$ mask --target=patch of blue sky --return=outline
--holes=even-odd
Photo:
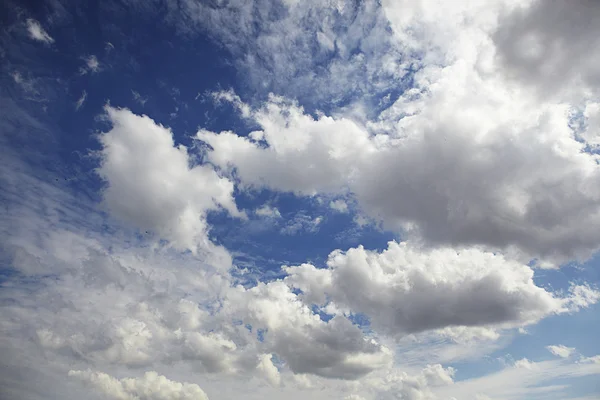
[[[373,332],[371,327],[371,323],[369,317],[363,313],[351,313],[347,315],[347,317],[351,322],[359,327],[364,333],[368,334]]]
[[[314,314],[318,315],[321,320],[325,322],[328,322],[335,316],[326,312],[318,306],[317,305],[313,305],[312,304],[311,309]]]
[[[268,330],[266,329],[257,329],[256,332],[257,338],[259,342],[264,342],[265,338],[266,334],[267,336]]]
[[[231,217],[224,213],[210,213],[208,220],[212,226],[211,235],[217,243],[233,250],[234,262],[241,266],[250,268],[250,273],[262,281],[268,281],[284,277],[284,273],[279,269],[283,265],[297,265],[308,262],[319,268],[326,267],[327,256],[336,248],[345,250],[362,243],[367,249],[380,250],[385,249],[390,240],[399,239],[396,234],[382,230],[373,225],[357,226],[352,213],[335,213],[329,206],[329,201],[319,201],[315,198],[294,195],[287,193],[276,193],[261,189],[255,196],[242,195],[237,198],[238,207],[247,210],[251,218],[247,221]],[[267,203],[280,211],[282,218],[263,217],[252,215],[251,211]],[[281,230],[294,223],[299,214],[303,221],[319,219],[318,224],[300,228],[288,233]]]

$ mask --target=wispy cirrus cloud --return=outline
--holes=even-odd
[[[75,104],[76,111],[77,110],[78,110],[82,107],[85,102],[87,98],[87,91],[83,90],[82,94]]]

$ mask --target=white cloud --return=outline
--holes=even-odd
[[[85,74],[89,72],[94,73],[96,73],[100,71],[100,64],[96,56],[94,55],[90,55],[86,57],[83,57],[84,63],[85,61],[85,66],[81,67],[80,70],[80,74],[84,75]]]
[[[218,374],[261,375],[272,384],[277,380],[276,368],[267,362],[264,354],[276,354],[284,370],[335,378],[354,379],[390,364],[392,357],[391,351],[367,336],[345,317],[339,316],[328,322],[323,321],[282,281],[263,283],[251,288],[231,287],[231,277],[218,265],[211,265],[206,257],[189,253],[179,253],[168,247],[150,246],[145,242],[132,246],[129,236],[120,231],[102,235],[106,220],[59,191],[49,190],[46,182],[30,186],[44,190],[44,194],[23,192],[20,199],[24,204],[23,208],[11,208],[10,219],[1,226],[12,227],[3,243],[10,252],[14,267],[39,281],[43,285],[33,293],[29,293],[28,286],[17,283],[2,295],[13,299],[3,313],[3,340],[32,357],[41,352],[52,355],[55,365],[52,371],[77,363],[85,369],[90,365],[130,368],[158,367],[176,362],[194,366],[195,371]],[[40,208],[40,202],[52,213],[60,213],[69,222],[55,226],[50,217],[30,212]],[[22,177],[14,181],[21,185],[29,181]],[[68,204],[76,207],[61,211]],[[18,319],[20,324],[9,322]]]
[[[135,101],[141,105],[144,106],[145,104],[148,100],[148,98],[141,95],[139,92],[132,90],[132,94],[134,101]]]
[[[556,356],[563,358],[567,358],[571,356],[575,350],[575,348],[562,345],[551,345],[546,347],[550,352]]]
[[[295,235],[301,233],[314,233],[318,231],[320,225],[323,220],[323,217],[319,216],[313,218],[302,213],[299,213],[291,219],[287,221],[287,225],[280,229],[280,233],[287,235]]]
[[[513,400],[524,399],[559,399],[570,398],[568,390],[568,384],[557,384],[556,381],[562,381],[568,378],[596,375],[600,374],[600,365],[576,363],[563,359],[549,361],[533,362],[525,359],[517,361],[518,367],[508,366],[501,370],[484,376],[465,380],[434,390],[437,395],[444,398],[452,396],[458,399],[471,397],[475,392],[484,398]]]
[[[515,361],[514,366],[516,368],[521,368],[530,370],[535,369],[537,368],[537,364],[534,362],[532,362],[526,358],[525,358]]]
[[[411,59],[405,61],[402,54],[396,46],[382,8],[375,2],[346,3],[287,1],[276,3],[263,0],[255,0],[244,2],[231,2],[226,8],[207,3],[185,2],[181,10],[173,10],[183,16],[175,27],[184,30],[208,30],[215,39],[235,56],[236,65],[245,75],[249,84],[259,92],[285,94],[315,104],[342,104],[364,98],[398,87],[411,64]]]
[[[593,304],[597,303],[600,299],[600,292],[596,289],[591,287],[587,284],[577,285],[571,284],[569,288],[569,296],[566,305],[571,311],[578,311],[582,308],[586,308]]]
[[[27,19],[26,23],[28,32],[31,39],[49,44],[53,43],[54,39],[46,32],[39,22],[33,19]]]
[[[583,114],[586,120],[584,124],[585,128],[581,135],[586,142],[592,146],[600,146],[600,103],[593,102],[589,102],[586,106]]]
[[[600,176],[596,164],[597,156],[584,152],[586,144],[576,141],[569,124],[569,104],[533,94],[509,76],[501,42],[502,32],[514,35],[513,25],[542,32],[553,39],[566,43],[560,36],[563,28],[573,30],[576,45],[567,52],[553,51],[551,63],[569,52],[586,52],[585,59],[592,63],[594,51],[586,53],[587,34],[583,23],[572,29],[572,21],[587,22],[599,8],[589,4],[570,7],[543,2],[493,1],[471,1],[458,5],[432,0],[413,2],[383,2],[382,8],[357,7],[357,26],[377,14],[372,34],[420,68],[413,75],[414,87],[394,99],[389,109],[369,118],[367,112],[358,112],[352,107],[332,111],[332,117],[308,115],[296,104],[276,96],[254,111],[245,106],[244,116],[250,116],[262,127],[255,140],[224,133],[217,136],[202,130],[198,137],[212,144],[211,160],[222,166],[235,167],[243,183],[311,195],[318,192],[355,193],[360,208],[386,223],[386,227],[425,239],[430,245],[484,245],[491,249],[507,251],[525,261],[535,257],[541,259],[540,265],[554,265],[575,259],[584,260],[598,249],[600,224],[589,220],[600,214],[600,196],[596,189]],[[255,60],[255,49],[233,40],[233,32],[251,30],[264,15],[251,14],[259,2],[221,12],[210,6],[198,6],[193,15],[214,15],[215,31],[231,47],[242,46],[249,60]],[[296,36],[274,39],[269,30],[258,32],[264,40],[256,51],[290,55],[283,44]],[[287,5],[287,17],[277,23],[298,27],[311,6]],[[284,81],[289,87],[289,58],[276,62],[282,69],[270,67],[269,79]],[[536,10],[560,16],[563,7],[566,16],[555,33]],[[293,59],[300,55],[310,63],[311,53],[300,44],[294,47]],[[319,69],[310,82],[321,86],[328,73]],[[403,64],[393,57],[387,61],[391,69],[401,70]],[[356,79],[345,79],[339,86],[348,91]],[[317,24],[314,38],[330,36]],[[233,24],[240,14],[248,16],[248,24]],[[576,77],[579,65],[569,62],[565,64]],[[563,86],[563,81],[552,74],[547,79]],[[519,41],[510,36],[504,44],[511,46]],[[344,35],[338,32],[335,43],[342,44]],[[588,136],[593,145],[595,134],[591,129]],[[257,36],[241,35],[252,42]],[[385,70],[380,64],[373,71]],[[565,60],[577,59],[566,55]]]
[[[347,379],[356,379],[372,371],[390,364],[392,356],[388,349],[364,336],[360,329],[343,316],[338,316],[327,322],[322,321],[282,280],[265,284],[261,283],[248,290],[238,287],[229,294],[224,305],[223,312],[241,320],[250,325],[256,330],[260,329],[264,330],[264,344],[269,351],[280,356],[295,374],[313,374],[325,377]]]
[[[274,218],[281,218],[281,215],[279,211],[276,207],[272,207],[268,205],[263,205],[262,207],[258,208],[255,212],[256,215],[261,217]]]
[[[596,5],[566,6],[536,2],[475,0],[458,4],[432,0],[343,3],[271,2],[260,0],[217,5],[210,3],[167,3],[165,16],[182,30],[199,23],[236,56],[241,75],[249,74],[248,105],[232,91],[215,93],[214,100],[231,102],[241,115],[259,128],[247,136],[201,130],[197,136],[211,145],[206,164],[194,165],[186,147],[176,145],[171,131],[147,117],[107,106],[109,131],[100,135],[99,173],[105,182],[104,204],[112,215],[107,219],[90,204],[49,185],[55,179],[35,179],[3,164],[0,178],[12,203],[1,216],[2,249],[17,275],[7,277],[1,292],[0,347],[8,356],[0,359],[0,381],[12,398],[83,398],[162,399],[207,398],[202,389],[226,398],[346,399],[527,398],[563,397],[566,386],[552,381],[600,373],[597,356],[568,359],[574,350],[564,346],[547,347],[562,359],[537,362],[521,358],[506,369],[483,377],[454,382],[454,370],[435,363],[468,360],[504,346],[517,329],[550,315],[574,312],[599,302],[600,294],[592,284],[572,284],[566,294],[554,293],[534,282],[535,269],[521,261],[537,257],[539,266],[588,257],[600,244],[600,173],[589,147],[597,146],[596,51],[581,44],[597,42],[582,27],[596,16]],[[286,268],[286,279],[241,286],[229,275],[230,253],[208,240],[207,212],[223,210],[242,218],[234,201],[234,176],[242,189],[266,187],[303,195],[325,194],[330,206],[341,213],[356,208],[356,223],[374,220],[402,234],[405,240],[379,252],[356,248],[331,253],[325,269],[308,264]],[[285,234],[317,231],[325,219],[299,211],[291,220],[276,222]],[[28,20],[30,37],[48,43],[54,42],[36,21]],[[12,79],[26,91],[34,91],[33,81],[15,72]],[[266,205],[254,211],[256,216],[280,218],[279,210]],[[96,72],[102,67],[95,56],[86,57],[83,71]],[[574,109],[581,111],[581,131],[572,130]],[[358,312],[370,320],[366,328],[351,322]],[[275,91],[263,105],[254,102],[265,91]],[[73,385],[80,379],[96,389],[85,391]],[[133,99],[143,106],[147,99],[133,90]],[[140,230],[138,236],[121,227],[122,222]],[[564,60],[582,56],[581,65]],[[530,63],[543,57],[548,63]]]
[[[333,301],[337,306],[365,314],[369,317],[374,328],[390,335],[400,335],[453,326],[520,326],[534,323],[545,316],[572,308],[570,304],[591,304],[597,301],[598,292],[591,289],[589,301],[580,301],[579,287],[574,287],[570,297],[559,299],[533,282],[533,270],[528,266],[506,259],[502,256],[473,249],[457,249],[443,248],[432,250],[421,249],[408,242],[398,243],[390,242],[387,250],[381,253],[368,251],[361,247],[342,252],[338,250],[330,254],[326,269],[317,269],[309,264],[284,268],[288,276],[285,281],[301,290],[309,303],[324,304],[326,300]]]
[[[347,203],[343,200],[341,199],[337,199],[339,200],[331,201],[329,204],[330,208],[340,213],[347,213],[348,211],[348,207]]]
[[[386,400],[400,399],[413,400],[418,400],[425,399],[429,400],[438,399],[430,389],[437,387],[444,387],[452,384],[455,371],[453,368],[443,368],[440,364],[427,366],[417,374],[409,374],[403,371],[397,370],[389,371],[385,376],[374,376],[366,381],[365,386],[366,386],[377,393],[377,399]]]
[[[257,369],[263,373],[266,379],[271,385],[275,386],[279,386],[281,381],[281,377],[277,367],[273,364],[272,359],[272,355],[265,354],[260,356],[260,361],[257,367]]]
[[[597,356],[587,357],[581,357],[581,360],[580,358],[579,363],[590,364],[600,364],[600,355],[595,355]]]
[[[567,107],[557,104],[535,104],[533,99],[495,79],[485,79],[476,72],[475,65],[466,60],[440,70],[424,70],[417,81],[423,83],[423,88],[403,95],[374,123],[364,126],[348,118],[312,117],[296,104],[272,96],[266,104],[250,114],[263,130],[249,139],[227,131],[217,135],[202,129],[198,134],[199,139],[210,144],[209,160],[224,168],[235,171],[243,184],[308,195],[319,193],[354,193],[360,207],[370,215],[383,221],[386,227],[423,239],[430,245],[482,245],[507,251],[525,261],[535,257],[555,263],[587,258],[596,250],[600,232],[592,221],[600,207],[600,195],[595,188],[600,175],[596,165],[596,156],[583,151],[585,144],[575,140],[570,128]],[[433,78],[436,85],[427,87]]]
[[[78,99],[75,105],[76,110],[79,110],[87,99],[87,91],[84,90],[82,93],[81,97]]]
[[[146,372],[143,377],[137,378],[128,378],[118,379],[107,374],[100,372],[71,370],[68,375],[73,378],[77,378],[91,385],[103,393],[110,398],[120,400],[136,400],[141,398],[149,400],[208,400],[208,396],[204,392],[198,385],[173,381],[153,371]]]
[[[44,103],[48,101],[44,94],[42,89],[44,85],[38,79],[26,76],[18,71],[14,71],[11,75],[14,81],[20,88],[23,92],[25,99],[37,102],[41,102]]]
[[[147,116],[138,116],[125,109],[106,107],[107,116],[112,126],[111,130],[99,136],[102,146],[100,167],[97,172],[108,183],[103,193],[105,202],[113,214],[143,230],[152,230],[173,243],[176,247],[193,250],[212,247],[207,238],[206,213],[210,210],[224,209],[234,216],[239,217],[244,215],[237,209],[233,196],[233,183],[227,179],[219,176],[211,166],[207,165],[190,166],[190,160],[186,149],[183,145],[175,146],[170,130],[156,123]]]

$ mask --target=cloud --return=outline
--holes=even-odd
[[[311,3],[292,1],[274,2],[262,0],[254,0],[247,2],[235,2],[223,7],[208,3],[186,2],[171,23],[177,21],[176,28],[185,31],[208,31],[214,39],[234,56],[237,68],[245,74],[248,83],[257,91],[264,93],[273,92],[296,98],[315,105],[346,104],[350,102],[365,100],[379,93],[386,92],[403,85],[403,78],[411,67],[411,60],[396,47],[383,8],[376,2],[342,3]]]
[[[53,373],[65,368],[74,369],[74,363],[86,369],[92,364],[99,368],[157,368],[179,362],[194,366],[195,372],[244,376],[259,375],[274,385],[277,380],[276,370],[334,378],[355,379],[390,364],[392,357],[390,350],[365,334],[342,315],[325,322],[281,280],[246,288],[234,285],[227,271],[219,264],[210,264],[210,255],[179,252],[171,247],[152,244],[152,238],[133,240],[128,233],[113,226],[96,211],[47,183],[20,176],[14,183],[37,189],[22,192],[18,198],[20,206],[13,205],[3,224],[3,249],[16,273],[11,280],[11,289],[2,292],[4,339],[14,349],[20,349],[26,359],[46,354],[54,360]],[[277,367],[267,361],[265,354],[275,355],[280,362]],[[149,125],[143,131],[147,139],[158,126]],[[55,213],[63,216],[60,224],[52,220]],[[122,140],[128,139],[128,135],[118,129]],[[36,290],[31,291],[30,281],[36,282]],[[21,322],[17,325],[9,322],[16,318]],[[45,209],[48,214],[34,211]]]
[[[37,102],[47,102],[48,100],[40,91],[40,83],[34,78],[29,78],[25,77],[22,73],[18,71],[14,71],[11,75],[15,84],[17,84],[23,92],[25,99]]]
[[[594,288],[590,287],[589,284],[575,285],[572,284],[569,288],[570,295],[567,303],[567,307],[572,311],[577,311],[582,308],[586,308],[600,300],[600,292]]]
[[[600,199],[595,189],[600,173],[596,167],[595,156],[584,151],[585,144],[574,139],[570,126],[568,111],[564,105],[550,104],[536,105],[525,95],[515,101],[516,91],[493,79],[483,80],[474,71],[474,66],[465,61],[439,70],[421,74],[424,80],[435,79],[435,85],[406,93],[381,115],[379,121],[366,126],[344,117],[310,116],[296,103],[274,96],[261,107],[249,113],[262,129],[249,137],[242,137],[230,132],[214,133],[201,129],[196,137],[212,146],[207,156],[214,163],[237,174],[243,184],[308,195],[319,193],[353,193],[360,207],[371,216],[383,221],[385,227],[423,240],[431,246],[485,245],[489,248],[507,251],[525,261],[538,258],[552,264],[588,258],[596,249],[600,232],[591,220],[600,214]],[[580,193],[575,198],[567,193]]]
[[[582,136],[586,143],[595,148],[600,146],[600,103],[592,102],[588,102],[585,107],[583,114],[585,119],[584,128],[580,135]]]
[[[369,214],[385,222],[387,228],[420,237],[432,245],[483,245],[508,252],[524,261],[534,258],[542,259],[541,265],[554,265],[575,259],[584,261],[597,250],[600,234],[588,217],[598,215],[599,197],[594,189],[599,178],[594,155],[585,152],[586,144],[574,139],[567,105],[526,93],[505,74],[506,63],[497,57],[499,28],[511,34],[510,19],[522,14],[537,19],[536,8],[548,9],[560,16],[560,7],[540,1],[528,8],[512,1],[477,2],[451,7],[435,1],[416,2],[384,2],[381,10],[390,24],[397,51],[410,58],[413,52],[421,53],[420,67],[413,75],[413,87],[391,99],[391,105],[369,121],[349,109],[337,110],[330,116],[308,114],[296,104],[276,95],[255,111],[247,109],[242,114],[252,117],[262,127],[255,140],[225,133],[215,136],[205,131],[199,131],[199,138],[210,143],[215,150],[208,156],[217,164],[235,169],[245,184],[310,195],[319,192],[354,193],[360,206]],[[585,13],[586,8],[598,8],[587,3],[568,8],[565,28],[570,17],[588,19],[593,12]],[[227,14],[208,9],[220,23],[219,34],[231,28]],[[303,9],[290,7],[288,16],[292,19]],[[289,81],[284,72],[272,72],[271,76]],[[593,145],[596,131],[590,130],[587,136]],[[387,30],[377,35],[390,40]],[[590,104],[588,113],[593,121],[593,108]],[[254,5],[249,5],[242,13],[250,12]],[[587,43],[582,35],[576,43]],[[524,22],[524,28],[538,29]],[[307,50],[297,49],[305,58]],[[364,9],[354,10],[363,17]],[[519,42],[508,38],[506,44]],[[546,23],[540,17],[537,25]],[[573,197],[565,193],[580,193]]]
[[[141,105],[144,106],[145,104],[148,100],[148,98],[141,95],[136,91],[132,90],[132,94],[134,101],[135,101]]]
[[[227,179],[219,176],[210,165],[198,165],[190,168],[190,161],[186,147],[174,143],[171,131],[146,116],[137,116],[128,110],[106,107],[107,117],[113,128],[99,136],[102,145],[101,156],[101,164],[97,172],[108,183],[103,193],[105,203],[115,216],[131,223],[142,230],[151,230],[173,243],[177,248],[195,251],[200,248],[208,248],[212,247],[207,238],[206,213],[210,210],[224,209],[233,216],[240,218],[243,214],[237,209],[233,196],[233,183]]]
[[[78,99],[75,105],[76,110],[79,110],[87,99],[87,91],[84,90],[82,93],[81,97]]]
[[[590,364],[578,364],[565,359],[535,362],[524,359],[518,361],[518,366],[508,366],[501,370],[484,376],[465,380],[434,390],[436,395],[446,398],[452,396],[458,399],[470,397],[475,393],[484,398],[513,400],[520,399],[556,399],[571,398],[568,393],[568,384],[563,383],[565,379],[570,378],[596,375],[600,374],[600,369],[598,365]],[[506,382],[512,382],[508,386]]]
[[[599,39],[591,28],[600,14],[600,6],[597,2],[584,0],[570,3],[551,2],[536,0],[502,15],[498,27],[493,37],[500,58],[508,74],[523,83],[536,89],[541,96],[569,98],[584,95],[586,91],[590,90],[597,95],[596,89],[600,80],[600,75],[595,67],[600,59],[600,53],[598,49]]]
[[[372,339],[365,337],[360,329],[343,316],[338,316],[326,322],[322,320],[282,281],[275,281],[266,284],[260,283],[249,289],[238,287],[229,294],[224,304],[223,312],[239,319],[253,328],[264,332],[264,345],[270,352],[275,353],[284,360],[287,366],[296,374],[312,374],[324,377],[343,379],[356,379],[391,363],[391,355],[389,350]]]
[[[262,131],[255,133],[251,138],[243,138],[230,132],[213,133],[202,129],[197,134],[197,138],[209,144],[213,149],[208,155],[211,161],[225,168],[235,168],[243,184],[258,186],[263,185],[276,189],[304,194],[314,194],[320,192],[339,192],[346,184],[346,178],[353,164],[360,159],[361,152],[372,147],[367,134],[360,126],[351,120],[322,117],[316,120],[295,103],[281,97],[271,96],[269,101],[260,109],[249,115],[261,125]],[[260,143],[269,144],[265,149]]]
[[[80,70],[80,74],[83,75],[89,72],[92,73],[96,73],[100,71],[100,64],[96,56],[94,55],[90,55],[86,57],[83,57],[84,63],[85,61],[85,66],[81,67]]]
[[[54,43],[54,39],[46,32],[39,22],[33,19],[27,19],[26,23],[28,32],[31,39],[49,44]]]
[[[409,400],[432,399],[437,399],[431,389],[437,387],[444,387],[452,384],[455,371],[452,367],[445,368],[438,364],[433,365],[428,365],[417,374],[411,374],[398,370],[392,370],[382,377],[375,376],[367,380],[365,384],[371,391],[375,390],[377,394],[376,398],[383,400],[404,399]]]
[[[562,345],[552,345],[545,347],[554,355],[563,358],[567,358],[571,356],[575,350],[575,348]]]
[[[581,357],[579,361],[579,363],[588,364],[600,364],[600,355],[595,355],[597,356],[587,357]]]
[[[348,211],[348,207],[347,203],[343,200],[341,199],[337,199],[339,200],[331,201],[329,204],[330,208],[340,213],[347,213]]]
[[[291,219],[287,221],[287,225],[280,229],[280,233],[286,235],[295,235],[301,233],[312,233],[317,232],[322,221],[324,217],[318,216],[313,218],[301,213],[299,213]]]
[[[264,205],[256,210],[255,213],[257,216],[271,218],[281,218],[281,215],[279,211],[276,207],[272,207],[268,205]]]
[[[164,3],[158,12],[185,35],[201,31],[230,51],[244,83],[243,99],[231,90],[212,94],[215,101],[230,102],[255,132],[197,132],[211,148],[198,157],[175,140],[173,132],[149,117],[106,106],[106,132],[98,134],[97,173],[103,180],[102,205],[94,203],[43,169],[30,174],[1,158],[2,202],[0,260],[11,269],[1,274],[0,317],[0,384],[10,398],[206,399],[205,391],[225,398],[272,399],[329,399],[568,398],[567,379],[598,374],[598,356],[572,358],[575,349],[558,344],[547,349],[561,358],[538,362],[522,358],[502,370],[481,377],[455,380],[456,370],[440,363],[465,362],[504,347],[517,330],[552,315],[573,313],[598,303],[600,295],[594,283],[571,284],[563,294],[540,284],[538,267],[589,258],[600,244],[600,173],[597,167],[598,115],[594,48],[584,53],[581,43],[597,41],[580,27],[594,18],[596,6],[577,4],[570,9],[537,1],[499,0],[450,3],[438,0],[322,3],[254,1]],[[305,196],[324,195],[333,211],[351,213],[356,222],[373,221],[403,237],[376,252],[362,247],[332,251],[325,266],[304,264],[284,268],[285,278],[253,258],[257,284],[236,278],[228,250],[209,239],[211,212],[226,212],[237,219],[246,217],[236,204],[237,192],[265,188]],[[319,215],[282,213],[268,203],[252,212],[290,235],[316,232],[327,221]],[[11,76],[25,93],[36,94],[36,80],[22,69]],[[153,3],[126,2],[137,14],[156,11]],[[97,57],[84,58],[84,73],[101,70]],[[581,67],[564,63],[565,56],[583,56]],[[41,42],[54,41],[35,20],[36,25]],[[132,90],[133,100],[143,106],[148,99]],[[172,117],[185,124],[183,108]],[[22,129],[12,115],[4,123]],[[542,57],[549,62],[529,64],[530,58]],[[293,253],[293,260],[306,259],[305,254]],[[239,230],[250,236],[250,223]],[[85,104],[86,91],[75,107]],[[570,39],[574,48],[562,49]]]
[[[524,358],[519,360],[515,361],[514,366],[515,368],[519,368],[531,370],[537,368],[537,364],[534,362],[532,362],[526,358]]]
[[[330,300],[339,307],[368,315],[375,330],[391,335],[401,335],[454,326],[521,326],[534,323],[545,316],[560,312],[566,312],[576,295],[561,299],[533,284],[533,270],[528,266],[506,259],[502,256],[473,249],[448,249],[424,250],[406,242],[400,243],[390,242],[387,249],[381,253],[368,251],[361,247],[331,253],[327,262],[328,269],[317,269],[309,264],[283,268],[288,275],[286,281],[303,292],[308,303],[323,304]]]
[[[272,359],[272,355],[265,354],[260,356],[260,361],[257,367],[257,369],[263,373],[266,379],[271,385],[275,386],[279,386],[281,381],[281,377],[277,367],[273,364]]]
[[[77,378],[92,386],[103,393],[110,398],[121,400],[134,400],[142,398],[149,400],[208,400],[208,396],[204,392],[198,385],[189,383],[182,383],[171,380],[153,371],[146,372],[143,377],[137,378],[128,378],[118,379],[107,374],[100,372],[71,370],[68,375],[72,378]]]

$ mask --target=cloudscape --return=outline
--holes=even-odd
[[[0,12],[0,400],[277,400],[591,400],[600,397],[600,57],[600,2],[589,0],[182,0],[30,1],[4,0]]]

